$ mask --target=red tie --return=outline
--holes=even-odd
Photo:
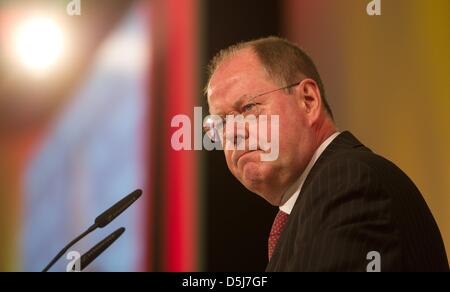
[[[273,224],[271,230],[268,243],[269,259],[270,260],[275,249],[277,243],[283,230],[283,228],[288,219],[289,215],[280,210],[276,216]]]

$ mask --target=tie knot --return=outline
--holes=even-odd
[[[273,252],[280,237],[284,227],[288,219],[289,215],[280,210],[276,216],[273,224],[271,230],[269,238],[269,260],[271,259]]]

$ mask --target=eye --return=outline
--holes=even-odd
[[[244,112],[248,112],[252,110],[256,107],[257,104],[255,103],[251,103],[247,104],[242,107],[242,111]]]

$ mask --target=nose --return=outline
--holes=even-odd
[[[234,149],[244,149],[246,140],[249,138],[249,127],[248,123],[243,120],[237,120],[233,118],[229,121],[227,121],[224,131],[224,135],[226,146],[231,147],[236,147]]]

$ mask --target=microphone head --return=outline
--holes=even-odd
[[[79,263],[79,267],[77,267],[77,262],[72,268],[72,270],[75,271],[78,269],[80,270],[78,271],[82,271],[92,262],[99,256],[110,246],[125,232],[125,228],[121,227],[109,235],[87,252],[81,257]]]
[[[134,191],[118,202],[95,219],[95,223],[97,227],[102,228],[106,226],[118,216],[123,212],[138,199],[142,194],[142,190],[139,189]]]

